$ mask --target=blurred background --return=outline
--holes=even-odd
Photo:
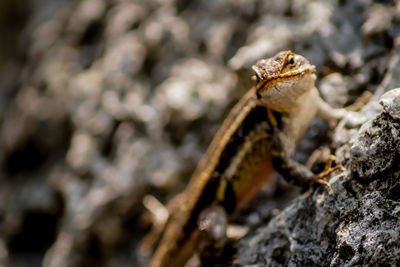
[[[317,67],[321,94],[333,105],[340,106],[350,103],[364,90],[383,92],[400,84],[400,5],[399,1],[345,0],[326,1],[322,0],[224,0],[218,1],[175,0],[0,0],[0,266],[135,266],[148,264],[137,245],[149,227],[142,201],[145,195],[154,195],[164,203],[184,188],[193,170],[229,109],[252,84],[250,66],[259,59],[269,57],[281,50],[290,49],[305,56]],[[327,125],[315,121],[300,149],[299,159],[304,161],[312,150],[326,142]]]

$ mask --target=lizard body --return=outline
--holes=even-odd
[[[186,190],[175,202],[165,228],[164,234],[151,262],[151,267],[176,266],[183,266],[197,249],[200,236],[199,225],[202,214],[208,207],[216,205],[221,207],[227,215],[231,214],[253,196],[256,191],[274,174],[275,170],[282,174],[285,178],[298,184],[308,185],[316,181],[316,176],[304,166],[292,159],[296,146],[305,132],[313,118],[317,115],[324,118],[342,118],[346,112],[342,109],[333,109],[321,99],[315,85],[315,66],[311,65],[305,58],[290,51],[282,51],[272,58],[261,60],[253,66],[257,80],[256,85],[237,103],[223,123],[195,171]]]

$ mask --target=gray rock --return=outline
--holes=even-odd
[[[329,181],[333,189],[333,193],[324,187],[320,187],[299,197],[266,225],[258,228],[239,241],[236,258],[233,262],[233,266],[356,266],[385,265],[394,266],[400,264],[400,216],[399,185],[398,181],[400,177],[400,122],[389,115],[385,110],[364,124],[356,136],[350,151],[350,159],[345,172],[335,174]],[[390,110],[397,110],[400,106],[397,100],[400,90],[393,90],[383,96],[386,105],[391,106]]]
[[[381,97],[379,102],[383,107],[384,111],[388,114],[394,119],[396,120],[400,120],[400,88],[396,88],[396,89],[391,90],[386,93]]]
[[[393,89],[384,94],[380,99],[379,103],[383,106],[383,112],[363,125],[360,129],[357,137],[354,141],[350,149],[350,163],[352,172],[358,177],[367,178],[372,178],[381,175],[385,172],[398,165],[399,157],[400,134],[399,132],[400,124],[397,117],[400,106],[400,89]]]
[[[376,98],[359,113],[354,113],[341,122],[334,132],[328,130],[328,124],[315,120],[300,146],[296,157],[304,162],[312,151],[321,146],[330,146],[332,136],[338,162],[347,166],[353,164],[357,171],[353,174],[376,177],[363,182],[373,193],[379,177],[392,171],[397,160],[393,158],[387,168],[383,165],[373,173],[362,170],[370,164],[352,157],[351,150],[360,125],[382,113],[375,130],[384,125],[390,127],[397,110],[389,104],[383,114],[377,98],[390,89],[400,87],[399,4],[391,1],[376,5],[371,0],[335,1],[264,1],[252,0],[198,1],[156,0],[142,1],[120,0],[39,0],[19,1],[5,0],[0,5],[2,36],[0,59],[0,219],[0,264],[15,266],[142,266],[148,262],[139,251],[139,242],[149,226],[142,203],[143,196],[150,193],[165,202],[184,188],[193,170],[229,109],[252,84],[249,66],[262,57],[268,57],[280,50],[290,49],[307,57],[318,68],[317,82],[328,102],[341,106],[351,103],[363,90],[376,91]],[[277,193],[259,194],[234,221],[255,227],[269,220],[296,195],[299,189],[290,190],[277,180]],[[303,218],[322,210],[325,200],[317,210],[309,210],[317,206],[313,200],[318,194],[333,202],[344,197],[354,202],[342,204],[340,212],[317,213],[322,226],[337,223],[334,216],[342,214],[345,219],[344,229],[359,217],[346,217],[358,200],[351,193],[341,193],[341,182],[336,182],[334,197],[319,188],[310,199],[300,197]],[[304,232],[288,239],[284,235],[271,253],[276,256],[291,254],[282,248],[294,241],[293,248],[299,249],[302,241],[297,236],[309,238],[316,255],[325,255],[336,248],[337,239],[324,239],[323,233],[335,235],[332,227],[325,231],[314,224],[314,236]],[[240,249],[240,255],[262,255],[268,248],[258,245]],[[335,262],[352,255],[356,245],[348,240],[346,245],[340,245],[340,256]],[[6,21],[17,21],[17,14],[33,14],[17,27],[7,25]],[[389,157],[394,147],[390,144],[388,153],[379,147],[374,150]],[[362,142],[358,142],[360,154],[369,152]],[[20,8],[21,12],[10,12],[9,6]],[[285,226],[282,215],[278,215],[280,225]],[[347,183],[360,188],[354,179]],[[287,229],[302,229],[293,224]],[[329,251],[320,252],[318,244]],[[396,191],[393,181],[393,197]],[[311,237],[322,239],[311,241]]]

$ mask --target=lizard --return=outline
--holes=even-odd
[[[150,267],[182,266],[189,260],[200,246],[203,232],[210,232],[212,236],[209,240],[216,240],[223,236],[226,226],[211,228],[213,223],[218,222],[226,223],[228,216],[245,204],[277,170],[288,182],[302,186],[309,186],[314,183],[328,184],[322,175],[316,175],[303,165],[293,159],[296,147],[314,117],[338,120],[342,118],[349,112],[345,109],[334,109],[321,98],[315,85],[316,69],[306,58],[289,50],[280,52],[271,58],[259,60],[252,68],[255,73],[255,85],[239,101],[232,109],[213,139],[205,155],[196,168],[185,191],[178,196],[170,207],[170,215],[166,223],[161,240],[152,258]]]

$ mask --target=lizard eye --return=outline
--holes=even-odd
[[[294,62],[294,58],[295,57],[291,56],[289,58],[289,62],[288,60],[289,64],[293,65],[295,61]]]

